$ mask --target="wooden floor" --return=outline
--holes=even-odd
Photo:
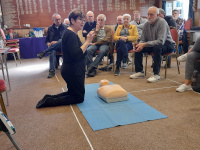
[[[103,79],[107,79],[112,82],[121,85],[125,90],[159,111],[167,116],[167,119],[163,119],[128,125],[111,128],[98,131],[93,131],[76,105],[37,109],[35,107],[38,101],[46,94],[56,94],[65,90],[66,85],[60,74],[60,70],[56,70],[56,77],[51,79],[47,79],[49,63],[47,58],[40,59],[25,59],[16,67],[15,62],[9,60],[8,65],[11,83],[11,91],[8,92],[9,100],[9,106],[6,107],[9,117],[16,129],[16,134],[13,136],[22,150],[88,150],[92,149],[97,150],[200,150],[200,95],[192,91],[188,91],[183,93],[179,93],[175,90],[184,80],[184,71],[185,63],[180,64],[181,74],[178,74],[176,65],[175,58],[172,58],[172,67],[168,70],[167,79],[161,78],[161,81],[156,83],[147,83],[147,79],[152,75],[151,58],[148,59],[147,77],[140,79],[130,79],[129,76],[133,73],[130,66],[126,69],[121,70],[120,76],[114,76],[113,71],[105,72],[98,70],[96,77],[90,78],[86,78],[85,83],[96,83]],[[0,150],[16,150],[5,133],[0,132]],[[164,75],[164,61],[160,73],[163,78]],[[5,92],[3,95],[5,101]]]

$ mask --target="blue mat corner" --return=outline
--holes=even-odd
[[[99,98],[97,94],[97,90],[99,87],[99,83],[94,83],[92,84],[86,84],[85,87],[86,91],[85,96],[85,100],[83,103],[77,104],[78,107],[82,113],[93,130],[95,131],[99,130],[113,127],[121,125],[125,125],[130,124],[160,119],[167,118],[167,116],[166,116],[150,106],[145,103],[129,93],[128,94],[128,100],[126,101],[111,103],[107,103],[100,98]]]

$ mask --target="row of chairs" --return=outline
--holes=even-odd
[[[16,63],[16,67],[17,66],[17,62],[15,54],[16,53],[21,64],[20,52],[19,47],[19,39],[11,39],[7,40],[4,32],[0,27],[0,34],[4,43],[4,46],[7,47],[11,47],[11,48],[8,52],[7,54],[10,53],[12,54]]]
[[[172,36],[172,38],[176,43],[175,50],[171,53],[170,53],[165,54],[161,55],[166,57],[165,72],[165,79],[167,76],[167,68],[168,60],[170,59],[167,59],[171,56],[175,56],[176,58],[177,66],[179,75],[180,73],[179,64],[177,59],[179,55],[179,49],[178,51],[179,41],[179,37],[177,29],[173,27],[170,27],[170,31]],[[132,72],[134,69],[134,60],[135,54],[134,49],[131,50],[127,53],[131,54],[132,60]],[[145,68],[145,74],[146,76],[147,68],[147,61],[148,56],[154,56],[154,54],[152,53],[146,53],[144,56],[146,57]],[[114,56],[117,52],[117,50],[114,50],[113,56],[113,60],[115,63],[114,58],[115,58]],[[110,52],[107,53],[107,59],[110,54]],[[115,67],[113,62],[113,64],[113,72]],[[96,53],[97,55],[99,51],[97,51]],[[108,63],[108,58],[107,60],[107,65]],[[170,60],[170,65],[171,63],[171,58]]]

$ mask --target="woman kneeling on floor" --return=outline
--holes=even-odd
[[[83,28],[85,21],[85,16],[80,10],[76,9],[73,9],[69,14],[70,27],[64,31],[62,39],[63,64],[62,65],[61,70],[61,74],[67,85],[68,91],[55,95],[45,95],[43,99],[39,101],[35,108],[38,108],[56,106],[66,105],[80,103],[84,101],[85,89],[84,83],[85,81],[85,52],[87,48],[93,39],[94,33],[92,30],[87,36],[87,39],[83,46],[77,34],[77,32]]]

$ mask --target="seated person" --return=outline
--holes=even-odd
[[[200,37],[198,37],[198,38],[194,45],[188,52],[189,53],[187,53],[183,55],[178,57],[178,61],[182,62],[185,61],[186,61],[185,68],[185,80],[184,84],[180,85],[176,90],[178,92],[184,92],[188,90],[192,90],[191,85],[191,78],[194,71],[194,63],[196,59],[200,58],[200,47],[199,49],[200,43]]]
[[[172,16],[165,16],[165,12],[162,8],[158,8],[159,10],[159,17],[164,18],[162,19],[166,19],[164,20],[168,23],[169,27],[171,26],[172,27],[177,28],[177,24],[176,23]],[[168,61],[167,68],[170,68],[170,63],[171,59],[170,61],[171,57],[170,55],[168,58]],[[166,56],[164,56],[163,59],[164,62],[166,60]],[[164,66],[165,68],[165,65]]]
[[[130,25],[131,16],[128,14],[124,14],[122,18],[123,18],[123,25],[119,25],[117,29],[115,34],[114,35],[114,41],[117,41],[116,45],[117,55],[116,67],[114,75],[116,76],[120,75],[121,60],[123,63],[127,63],[128,57],[128,51],[132,49],[133,49],[132,43],[133,41],[137,41],[139,36],[138,33],[136,25]]]
[[[61,52],[61,44],[62,40],[60,38],[56,43],[50,46],[45,50],[41,52],[38,54],[37,55],[38,58],[41,59],[45,56],[45,54],[49,53],[55,50],[57,52]],[[63,24],[65,24],[68,28],[70,24],[70,23],[68,18],[65,18]]]
[[[182,41],[182,45],[184,53],[187,53],[188,49],[188,44],[187,33],[184,27],[184,21],[185,23],[184,19],[180,18],[179,15],[179,11],[175,9],[172,11],[173,20],[174,19],[177,25],[177,29],[179,34],[179,41]]]
[[[109,64],[106,65],[106,66],[99,68],[99,70],[106,71],[110,71],[112,69],[113,63],[113,54],[109,54],[109,60],[110,60]],[[123,25],[123,23],[122,16],[120,15],[118,16],[117,17],[117,23],[115,27],[115,32],[118,26],[119,25]],[[113,42],[113,47],[115,44],[115,42]],[[130,60],[129,61],[130,63]]]
[[[172,11],[173,20],[174,19],[177,25],[177,29],[179,33],[179,37],[181,40],[183,33],[184,23],[184,19],[180,18],[179,15],[179,11],[175,9]]]
[[[160,80],[160,74],[159,76],[160,71],[161,61],[161,55],[167,53],[171,53],[174,49],[175,43],[172,38],[171,35],[169,27],[167,23],[164,19],[159,17],[159,11],[157,7],[150,7],[148,10],[148,22],[144,25],[142,34],[140,42],[136,47],[135,54],[135,73],[130,76],[130,78],[134,79],[144,77],[143,66],[142,62],[143,58],[143,53],[154,53],[153,62],[154,60],[153,71],[154,75],[147,79],[148,82],[156,82]]]
[[[45,42],[48,47],[49,47],[54,44],[60,39],[61,39],[62,35],[64,31],[67,27],[66,25],[61,22],[61,16],[59,14],[55,13],[54,15],[53,13],[52,19],[54,23],[53,25],[49,26],[47,33]],[[49,69],[49,74],[47,78],[51,78],[55,76],[56,62],[56,51],[54,50],[50,52],[49,61],[50,68]]]
[[[168,25],[173,27],[176,28],[177,28],[177,25],[175,21],[172,16],[165,16],[165,12],[162,8],[158,8],[159,10],[159,17],[164,18],[162,19],[166,19],[165,20],[168,24]]]
[[[133,12],[134,20],[130,22],[130,24],[138,26],[137,27],[138,32],[139,36],[139,39],[137,40],[140,40],[142,34],[142,30],[144,26],[144,25],[148,20],[144,18],[143,19],[140,15],[140,12],[136,10]]]
[[[93,40],[89,47],[87,48],[86,61],[85,59],[86,63],[87,69],[86,73],[87,77],[94,77],[96,74],[96,70],[98,66],[102,59],[109,50],[109,47],[113,46],[112,45],[111,40],[112,42],[112,35],[111,28],[109,27],[103,26],[105,25],[106,17],[104,14],[99,14],[97,17],[97,21],[96,28],[92,30],[95,31],[95,35]],[[93,62],[93,59],[94,53],[98,50],[99,50],[99,52],[97,56]]]
[[[94,13],[92,11],[88,11],[86,15],[87,19],[87,21],[84,26],[83,29],[82,33],[83,37],[85,37],[86,38],[88,33],[94,28],[96,28],[96,23],[97,23],[94,19]]]

